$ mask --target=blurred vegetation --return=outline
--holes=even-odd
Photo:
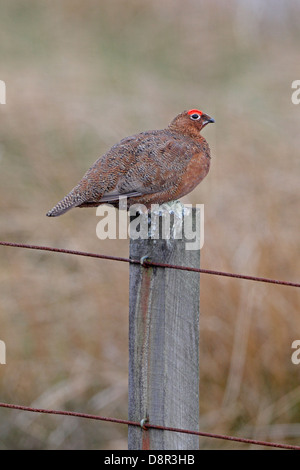
[[[7,105],[0,105],[0,239],[128,256],[128,241],[98,240],[95,232],[97,221],[94,210],[74,210],[58,219],[47,219],[44,214],[75,185],[89,166],[113,144],[123,137],[147,129],[164,128],[177,113],[192,107],[200,108],[215,118],[216,124],[205,129],[204,133],[211,146],[212,164],[210,175],[182,202],[205,203],[205,243],[202,253],[202,267],[297,281],[300,273],[299,203],[300,135],[299,130],[300,108],[291,103],[291,82],[299,77],[300,1],[194,0],[172,0],[141,2],[137,0],[46,0],[2,0],[0,20],[0,77],[7,85]],[[6,342],[8,364],[0,366],[1,401],[41,407],[73,410],[123,418],[127,417],[128,266],[112,262],[0,247],[0,338]],[[201,430],[299,444],[300,368],[291,363],[291,342],[300,337],[299,292],[295,289],[201,275]],[[127,428],[119,425],[13,411],[1,409],[0,414],[0,449],[126,449]],[[239,444],[201,439],[201,448],[239,448]]]

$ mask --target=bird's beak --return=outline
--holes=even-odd
[[[203,113],[202,118],[203,127],[209,123],[214,123],[215,121],[214,119],[209,116],[205,114],[204,115]]]

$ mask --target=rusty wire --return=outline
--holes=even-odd
[[[141,261],[123,257],[119,257],[113,256],[67,249],[36,245],[0,241],[0,246],[13,247],[35,250],[52,252],[103,259],[142,265],[144,267],[155,267],[182,270],[227,277],[242,279],[287,286],[296,287],[300,287],[300,283],[279,280],[261,277],[238,274],[198,268],[153,262],[149,259],[145,258]],[[196,431],[145,423],[143,429],[155,429],[165,431],[197,435],[197,436],[224,440],[248,444],[292,450],[300,450],[300,446],[270,442],[265,441],[211,433]],[[130,426],[141,426],[141,423],[132,421],[115,418],[76,412],[35,408],[14,404],[0,403],[0,407],[38,413],[60,415],[90,419],[122,424]]]
[[[277,443],[260,440],[251,439],[205,432],[190,430],[172,427],[155,425],[147,422],[142,425],[144,430],[154,429],[164,431],[181,433],[195,435],[202,437],[218,439],[254,445],[264,446],[289,450],[300,450],[300,446],[280,443]],[[6,403],[0,403],[0,407],[42,414],[51,414],[95,420],[109,422],[131,426],[141,427],[141,423],[134,421],[127,420],[84,413],[59,410],[55,410],[39,408],[34,408],[26,406]]]
[[[145,258],[142,263],[141,260],[137,260],[124,257],[118,257],[110,255],[106,255],[60,248],[56,248],[45,246],[33,245],[0,241],[0,245],[10,247],[15,247],[43,251],[54,252],[95,258],[131,263],[129,264],[142,264],[145,267],[158,267],[162,268],[175,269],[200,273],[248,280],[260,282],[300,288],[300,283],[267,278],[233,273],[199,268],[154,262]]]

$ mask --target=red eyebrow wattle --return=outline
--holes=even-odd
[[[197,114],[201,115],[203,114],[202,111],[195,109],[191,109],[193,110],[189,110],[188,113],[190,115],[195,113],[199,113]]]

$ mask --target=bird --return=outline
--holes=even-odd
[[[127,198],[127,209],[133,204],[143,204],[148,209],[154,204],[161,204],[179,199],[192,191],[205,177],[209,173],[211,156],[208,143],[200,133],[207,124],[216,122],[213,118],[197,109],[180,112],[165,129],[147,131],[124,138],[116,144],[95,162],[75,187],[45,215],[49,217],[60,216],[75,207],[94,207],[103,204],[109,204],[117,208],[121,198]]]

